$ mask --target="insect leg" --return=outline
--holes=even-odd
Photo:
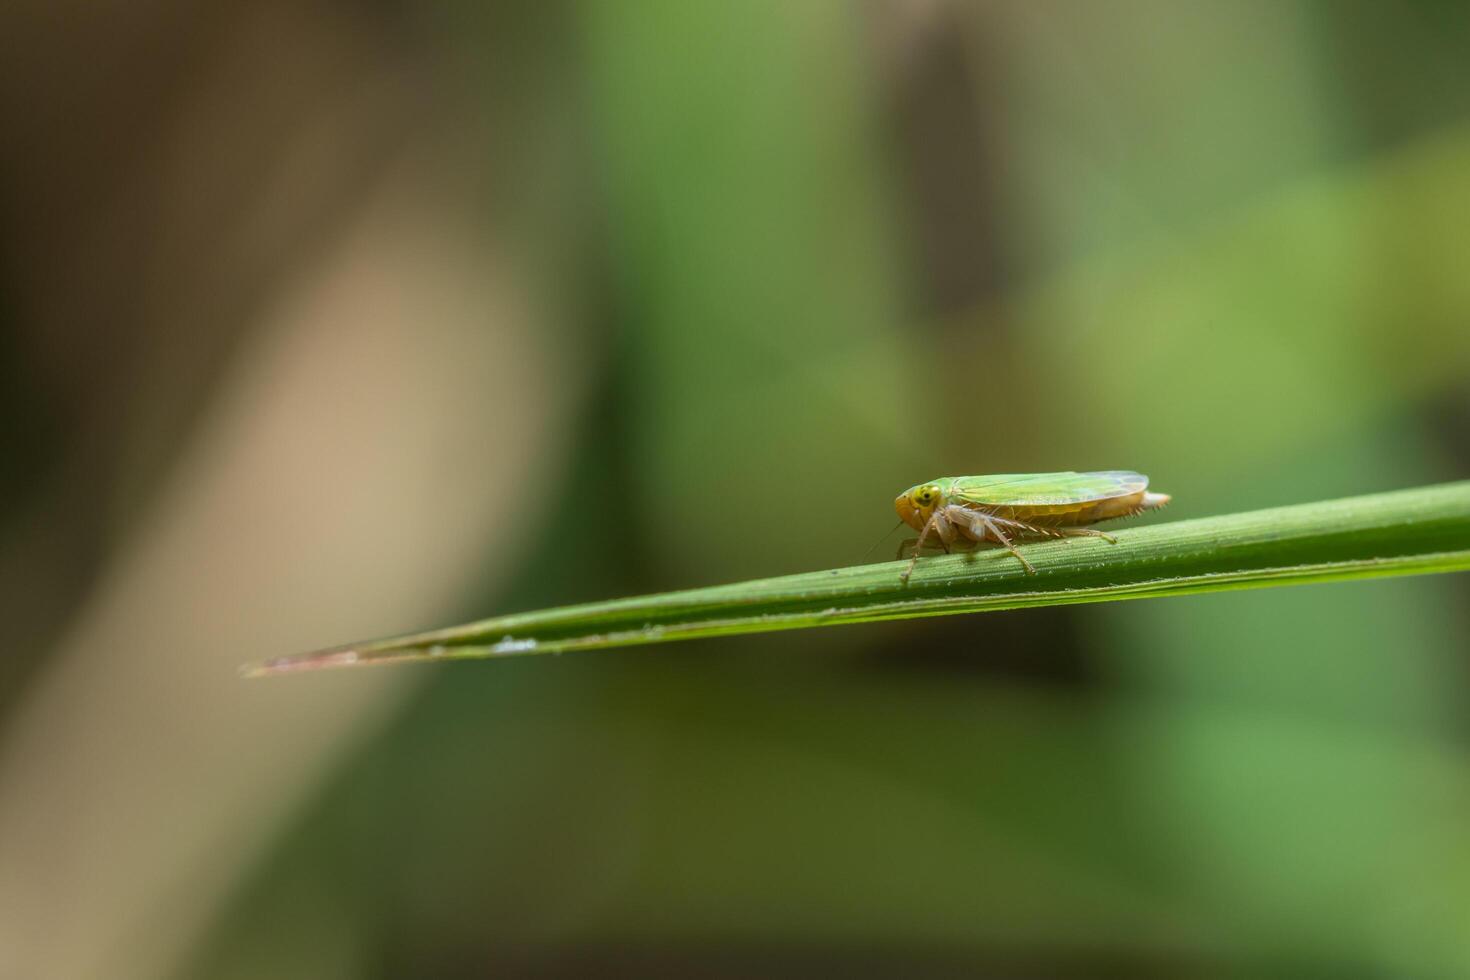
[[[1100,537],[1116,545],[1117,539],[1110,534],[1087,527],[1049,525],[1045,526],[1028,524],[1012,519],[990,516],[990,520],[995,523],[1029,535],[1058,538],[1076,536],[1085,536]]]
[[[1100,537],[1115,545],[1118,539],[1109,534],[1089,527],[1073,526],[1035,526],[1011,519],[992,517],[991,519],[996,523],[1017,529],[1033,535],[1055,537],[1085,536]]]
[[[952,527],[962,529],[971,537],[978,541],[986,538],[981,518],[985,516],[985,512],[956,505],[949,505],[941,509],[941,513]]]
[[[980,515],[979,520],[985,527],[991,537],[1007,549],[1015,557],[1021,562],[1027,574],[1036,575],[1036,570],[1011,542],[1001,530],[995,519],[988,516]]]
[[[906,582],[916,564],[931,528],[939,538],[941,546],[947,554],[955,539],[955,530],[953,525],[940,510],[936,509],[924,526],[919,539],[915,542],[913,554],[908,565],[900,575],[901,579]]]
[[[1112,544],[1116,544],[1118,539],[1107,533],[1090,528],[1082,527],[1061,527],[1054,530],[1056,533],[1062,536],[1089,536],[1102,538]]]
[[[993,524],[1012,529],[1012,534],[1042,537],[1061,537],[1061,532],[1054,528],[1029,524],[1013,519],[987,514],[986,519]]]
[[[921,552],[924,547],[932,547],[932,545],[927,545],[921,544],[921,540],[917,538],[909,538],[900,542],[895,557],[897,559],[901,559],[912,556]]]
[[[937,512],[925,524],[914,546],[913,554],[907,566],[900,574],[900,578],[903,582],[907,582],[916,564],[930,530],[934,525],[934,518]]]
[[[955,529],[953,524],[946,516],[943,508],[935,511],[931,519],[945,552],[948,553],[955,539]]]

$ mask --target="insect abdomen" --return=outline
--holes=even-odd
[[[1141,490],[1134,493],[1092,501],[1057,504],[1023,504],[999,505],[982,508],[997,516],[1035,525],[1052,527],[1077,526],[1130,516],[1146,510],[1162,506],[1170,500],[1166,494],[1151,494]]]

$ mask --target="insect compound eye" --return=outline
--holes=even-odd
[[[922,506],[927,506],[934,500],[934,494],[929,488],[925,488],[916,493],[916,501]]]

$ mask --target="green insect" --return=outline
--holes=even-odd
[[[1081,473],[1006,474],[941,478],[911,487],[896,498],[895,507],[902,521],[920,533],[912,558],[900,577],[907,581],[931,532],[937,536],[945,552],[958,540],[998,542],[1022,563],[1027,574],[1035,574],[1035,569],[1014,545],[1012,540],[1041,537],[1094,536],[1116,543],[1114,537],[1084,526],[1165,506],[1171,499],[1167,494],[1147,492],[1148,477],[1128,470]]]

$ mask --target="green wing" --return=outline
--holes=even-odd
[[[1148,477],[1132,471],[1105,471],[1084,473],[1068,472],[1029,474],[1003,474],[954,478],[950,488],[950,496],[964,503],[986,506],[1047,506],[1085,503],[1138,493],[1148,486]]]

